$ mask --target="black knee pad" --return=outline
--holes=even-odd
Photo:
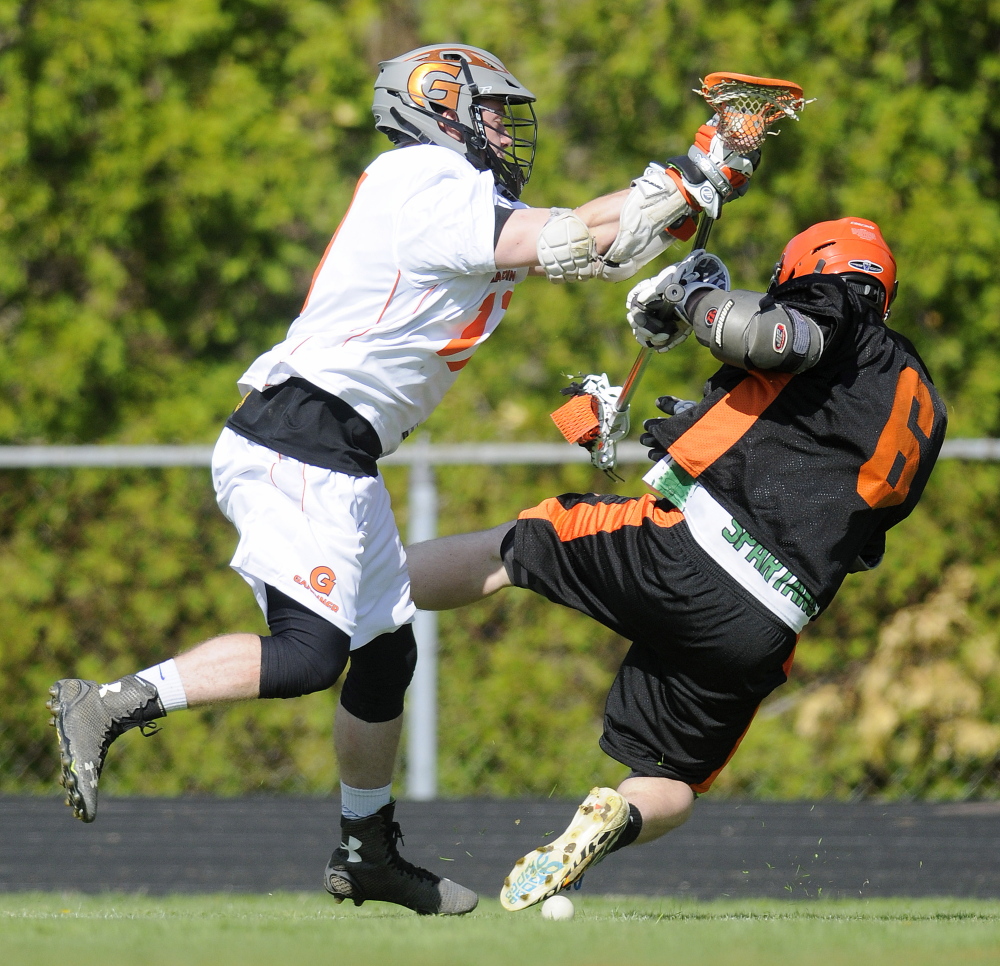
[[[412,627],[409,623],[390,634],[382,635],[351,653],[351,664],[341,692],[341,703],[346,710],[363,721],[374,723],[392,720],[402,714],[405,692],[412,678],[417,658],[417,649]]]
[[[350,654],[350,637],[339,628],[273,587],[267,586],[268,621],[272,636],[261,636],[260,698],[290,698],[329,688],[340,678]]]

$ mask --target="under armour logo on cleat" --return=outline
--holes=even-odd
[[[350,863],[360,863],[362,859],[358,851],[363,842],[352,836],[348,836],[347,840],[341,843],[340,848],[348,852],[348,856],[346,861]]]
[[[122,689],[122,685],[120,681],[112,683],[101,685],[99,689],[99,697],[104,698],[109,692],[114,693],[120,693]]]

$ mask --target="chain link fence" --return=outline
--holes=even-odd
[[[0,617],[0,793],[53,793],[59,767],[43,703],[51,680],[70,674],[105,679],[150,665],[224,629],[265,630],[251,596],[226,565],[234,539],[204,479],[210,447],[0,447],[0,504],[3,508]],[[931,798],[957,800],[1000,797],[1000,645],[992,612],[977,601],[983,578],[974,560],[951,560],[928,591],[893,601],[892,574],[863,592],[850,590],[802,638],[802,660],[788,684],[765,702],[738,753],[717,782],[712,794],[769,798]],[[435,773],[416,784],[439,795],[573,794],[595,782],[615,783],[623,770],[597,750],[603,698],[628,643],[580,616],[528,595],[510,594],[441,617],[435,633],[441,654],[439,678],[408,698],[411,725],[416,701],[436,724]],[[330,734],[337,693],[332,691],[297,699],[202,709],[170,717],[163,737],[124,736],[129,748],[110,754],[102,789],[110,793],[321,794],[334,787],[336,767]],[[452,532],[493,524],[513,514],[509,496],[600,487],[581,449],[544,444],[410,445],[386,462],[385,473],[405,533],[416,475],[433,484],[433,466],[481,467],[459,473],[439,470],[435,497]],[[972,464],[1000,459],[1000,440],[954,440],[942,455]],[[631,443],[621,453],[624,463],[644,461],[643,449]],[[399,766],[404,773],[422,747],[411,742]]]

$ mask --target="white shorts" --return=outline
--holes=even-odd
[[[225,428],[214,450],[212,470],[217,499],[224,514],[238,528],[240,540],[230,565],[249,583],[266,618],[266,584],[276,588],[349,634],[353,650],[412,621],[415,615],[404,552],[382,477],[355,477],[306,464],[277,453]]]

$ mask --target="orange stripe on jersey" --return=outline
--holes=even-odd
[[[424,302],[436,289],[440,283],[437,283],[428,289],[419,301],[412,314],[415,315],[419,312],[422,307]]]
[[[640,526],[647,518],[656,525],[666,528],[683,521],[683,514],[677,509],[662,510],[655,505],[657,498],[648,494],[626,502],[602,503],[593,504],[582,502],[566,509],[556,498],[551,498],[534,507],[521,512],[518,519],[544,519],[551,523],[562,542],[603,532],[612,532],[627,526]]]
[[[379,324],[392,300],[401,278],[401,271],[397,272],[393,285],[380,313],[378,317],[372,325],[362,331],[354,333],[344,340],[343,344],[345,345],[354,338],[362,336]]]
[[[695,793],[700,794],[708,791],[722,770],[727,766],[745,738],[753,721],[753,718],[736,742],[723,764],[718,768],[706,779],[699,783],[689,785]],[[795,646],[782,666],[783,671],[787,679],[793,663],[795,654]],[[757,715],[756,709],[753,717]]]
[[[692,477],[696,477],[720,457],[747,433],[767,407],[774,401],[791,378],[792,374],[750,370],[741,382],[714,405],[669,447],[670,454]]]
[[[473,347],[484,333],[486,325],[495,303],[495,294],[491,292],[481,304],[479,312],[473,321],[464,329],[459,338],[453,339],[444,347],[436,352],[440,357],[449,356]]]
[[[304,312],[307,306],[317,279],[333,246],[342,227],[345,222],[360,188],[367,176],[367,171],[361,175],[358,181],[349,206],[326,248],[319,264],[313,275],[309,290],[300,312]]]
[[[464,329],[460,337],[452,340],[444,347],[436,352],[438,356],[445,357],[473,348],[481,338],[493,309],[495,302],[495,293],[491,293],[484,300],[475,319]],[[467,365],[471,357],[460,360],[446,361],[449,370],[455,372],[459,371]]]

